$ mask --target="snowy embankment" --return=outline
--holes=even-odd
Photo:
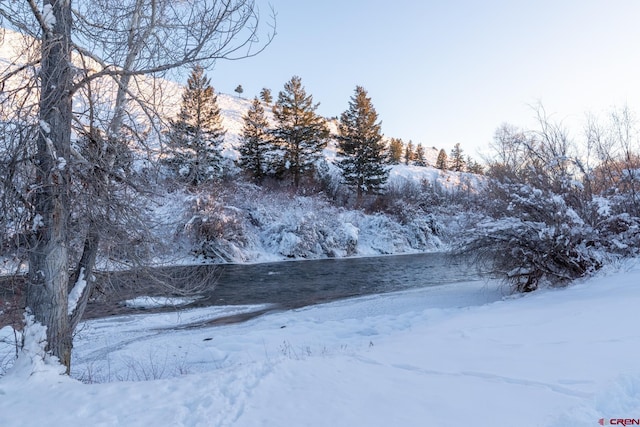
[[[629,263],[623,271],[601,275],[565,289],[540,291],[520,298],[504,298],[497,283],[471,282],[361,298],[267,315],[241,324],[182,330],[179,326],[226,314],[203,309],[170,314],[119,317],[89,321],[81,326],[74,342],[74,376],[93,383],[87,384],[57,374],[51,367],[23,362],[0,379],[0,425],[17,426],[63,425],[130,426],[166,425],[185,426],[390,426],[456,426],[591,426],[614,419],[640,418],[640,368],[636,359],[639,339],[637,307],[640,303],[640,262]],[[229,308],[224,310],[257,310],[262,307]]]
[[[175,193],[167,196],[159,207],[168,214],[158,213],[156,217],[166,216],[179,220],[174,227],[164,227],[165,230],[178,230],[177,236],[182,236],[181,246],[176,252],[201,254],[214,261],[249,262],[265,262],[289,259],[311,259],[356,256],[366,256],[441,251],[445,246],[438,234],[439,224],[432,215],[411,211],[406,214],[402,221],[389,215],[351,210],[337,207],[321,197],[311,197],[283,194],[263,194],[256,186],[237,186],[216,196]],[[175,237],[166,235],[165,240],[169,241]]]
[[[194,262],[187,254],[201,255],[214,262],[264,262],[288,259],[314,259],[331,257],[364,256],[440,251],[446,249],[448,239],[443,239],[444,224],[457,214],[451,213],[445,215],[432,213],[437,209],[419,208],[417,199],[411,207],[398,196],[392,209],[374,211],[344,207],[316,188],[307,195],[305,191],[292,192],[285,184],[278,190],[268,189],[246,183],[238,176],[234,181],[215,186],[213,193],[208,186],[197,192],[175,190],[160,197],[153,204],[153,219],[172,225],[160,227],[163,232],[170,232],[160,240],[175,241],[174,252],[167,257],[174,263],[176,257],[184,257],[186,262]],[[457,192],[479,187],[480,178],[472,174],[443,171],[430,167],[407,165],[390,165],[388,188],[392,193],[403,194],[410,192],[418,194],[428,191]],[[249,107],[250,101],[224,94],[217,94],[226,133],[222,151],[229,173],[240,173],[233,161],[238,159],[243,125],[243,116]],[[337,153],[336,141],[332,139],[324,150],[324,156],[318,163],[318,180],[325,182],[325,190],[342,185],[340,171],[335,164]],[[429,147],[425,153],[427,162],[434,165],[438,150]],[[337,132],[336,121],[329,121],[333,133]]]
[[[365,256],[439,251],[446,249],[447,243],[440,232],[447,228],[442,225],[457,215],[450,213],[444,218],[416,206],[406,206],[399,199],[395,211],[401,210],[402,214],[381,211],[371,212],[343,207],[315,188],[306,195],[304,189],[294,195],[286,186],[276,191],[254,186],[242,181],[238,176],[233,183],[226,183],[194,193],[177,190],[167,193],[155,200],[153,218],[171,226],[160,227],[167,235],[160,240],[174,241],[176,251],[167,257],[174,263],[176,257],[184,257],[186,262],[194,262],[187,254],[198,254],[216,262],[264,262],[288,259],[312,259],[332,257]],[[399,194],[410,191],[417,193],[426,191],[426,186],[445,192],[467,191],[471,188],[478,188],[481,178],[472,174],[443,171],[430,166],[390,165],[388,189]],[[218,93],[217,97],[226,133],[221,149],[229,173],[241,173],[233,163],[239,156],[244,115],[250,106],[250,101],[226,94]],[[335,140],[330,140],[318,165],[318,180],[328,182],[327,187],[340,186],[342,179],[336,163],[337,145]],[[439,151],[433,147],[425,150],[427,164],[434,165]],[[337,133],[336,121],[328,121],[333,134]],[[268,118],[272,120],[270,108],[266,108]]]

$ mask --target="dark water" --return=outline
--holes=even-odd
[[[103,298],[98,298],[88,304],[85,318],[91,318],[139,312],[140,309],[125,307],[122,301],[140,296],[166,296],[171,294],[166,287],[158,286],[159,281],[164,281],[177,288],[188,288],[194,284],[198,285],[200,298],[196,302],[181,308],[222,305],[273,304],[272,308],[264,310],[296,308],[351,297],[481,279],[481,275],[459,258],[443,253],[432,253],[361,258],[331,259],[251,264],[203,265],[167,268],[154,271],[152,277],[147,273],[124,272],[112,274],[110,278],[110,287]],[[153,308],[146,311],[167,311],[173,308]],[[229,321],[242,321],[234,318]]]
[[[294,308],[351,297],[367,295],[481,279],[482,275],[462,259],[445,253],[433,253],[360,258],[332,259],[251,264],[204,265],[147,270],[142,272],[130,271],[99,275],[97,288],[84,314],[85,319],[117,315],[140,313],[142,309],[124,306],[123,301],[140,296],[173,296],[181,294],[160,283],[167,283],[172,287],[179,289],[189,288],[195,284],[199,287],[198,294],[202,297],[195,302],[182,308],[222,305],[272,304],[269,309],[227,319],[218,319],[215,323],[224,323],[242,321],[272,310]],[[19,307],[24,307],[24,301],[20,302],[22,295],[15,290],[23,288],[24,277],[0,279],[0,303],[3,303],[5,318],[11,311],[8,302],[15,300],[17,314]],[[154,312],[176,310],[172,307],[159,307],[143,311]],[[0,324],[9,324],[8,320],[0,318]]]
[[[218,266],[218,279],[212,290],[205,292],[206,297],[197,305],[255,304],[273,303],[290,308],[355,296],[391,292],[405,289],[423,287],[478,279],[480,274],[459,259],[447,254],[433,253],[363,258],[331,259],[244,265],[230,265]]]

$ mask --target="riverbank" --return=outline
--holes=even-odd
[[[97,273],[98,285],[85,311],[84,320],[145,312],[164,312],[198,307],[255,304],[270,304],[286,310],[349,297],[380,293],[480,279],[482,275],[456,256],[444,253],[423,253],[380,256],[366,256],[346,258],[243,264],[200,264],[114,272],[108,275]],[[4,309],[0,316],[0,327],[11,324],[19,328],[23,314],[19,308],[25,306],[20,291],[22,283],[13,282],[9,287],[8,278],[0,279],[0,301],[4,301]],[[186,304],[172,305],[173,298],[186,295],[196,297]],[[153,304],[133,304],[128,302],[143,297],[149,297]]]
[[[203,308],[175,313],[97,319],[81,325],[74,343],[74,380],[58,375],[53,367],[46,365],[31,366],[26,355],[18,368],[0,379],[0,425],[30,426],[76,424],[115,426],[180,425],[189,426],[344,426],[505,425],[563,427],[590,426],[613,419],[632,419],[640,414],[640,376],[636,354],[638,340],[636,307],[640,301],[640,265],[634,261],[564,289],[544,290],[523,296],[505,297],[499,283],[475,281],[361,297],[316,306],[273,313],[240,324],[184,330],[178,327],[201,319],[228,315],[231,308]],[[234,310],[256,310],[255,305]]]

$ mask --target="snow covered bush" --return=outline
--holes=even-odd
[[[306,258],[339,257],[355,255],[358,241],[358,234],[352,223],[341,221],[341,210],[335,207],[320,197],[291,196],[276,193],[262,200],[268,202],[257,204],[250,209],[251,220],[259,227],[260,240],[263,246],[268,252],[278,254],[287,258]]]
[[[483,207],[486,217],[476,225],[462,245],[464,251],[472,254],[481,266],[487,267],[504,278],[518,292],[532,291],[543,285],[562,285],[572,280],[595,272],[611,259],[638,255],[640,244],[640,218],[628,212],[624,197],[614,196],[592,196],[581,191],[579,186],[559,194],[524,183],[502,183],[495,181],[488,186]]]
[[[602,242],[599,231],[582,218],[580,214],[560,195],[525,184],[514,184],[494,183],[487,193],[487,218],[479,223],[472,231],[470,237],[463,245],[465,252],[470,252],[481,265],[489,265],[494,272],[505,278],[518,293],[532,291],[543,285],[560,285],[598,270],[602,265],[608,253]]]
[[[245,247],[249,242],[245,232],[242,212],[236,208],[227,205],[210,195],[197,195],[190,200],[191,204],[187,212],[190,217],[184,226],[184,230],[194,243],[193,253],[207,258],[220,259],[224,261],[244,261],[241,248]]]
[[[612,114],[612,122],[603,128],[595,122],[589,122],[586,130],[587,154],[594,151],[598,158],[583,158],[585,154],[575,146],[562,124],[550,122],[543,108],[538,107],[539,129],[532,131],[521,131],[506,125],[497,130],[493,146],[496,155],[489,165],[489,179],[479,206],[487,217],[472,228],[470,237],[462,244],[463,250],[474,255],[481,265],[487,265],[511,284],[514,290],[522,292],[531,291],[544,284],[559,285],[594,272],[610,259],[637,255],[640,242],[640,212],[635,169],[637,164],[635,132],[632,117],[626,112]]]
[[[638,255],[640,250],[640,218],[627,211],[627,201],[623,198],[616,196],[607,198],[603,196],[594,197],[592,204],[592,213],[602,244],[608,252],[627,257]]]
[[[184,219],[179,234],[188,238],[193,254],[224,262],[269,261],[280,259],[309,259],[433,251],[442,246],[439,236],[440,226],[433,215],[406,207],[402,216],[396,217],[379,213],[368,214],[360,210],[351,210],[336,206],[323,195],[304,196],[281,190],[269,190],[252,184],[237,183],[231,184],[216,195],[187,196],[189,205],[184,212]]]

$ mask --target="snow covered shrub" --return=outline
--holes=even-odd
[[[320,197],[305,197],[301,196],[287,197],[283,194],[273,194],[270,200],[262,199],[262,203],[251,210],[252,221],[259,227],[259,232],[262,244],[267,251],[281,255],[288,258],[310,258],[346,256],[355,254],[358,242],[358,234],[352,223],[341,221],[341,211]]]
[[[321,191],[338,206],[346,207],[352,197],[351,191],[343,182],[338,168],[334,165],[327,162],[318,162],[316,169],[316,179],[318,180]]]
[[[470,238],[463,245],[464,251],[472,254],[481,265],[489,265],[493,271],[500,275],[518,292],[533,291],[543,284],[554,285],[561,285],[599,269],[602,265],[606,255],[598,231],[590,225],[570,206],[562,196],[524,184],[510,184],[494,183],[487,194],[487,218],[479,223],[472,231]]]
[[[184,229],[194,242],[194,253],[205,257],[227,261],[243,260],[241,248],[247,245],[248,241],[245,231],[242,211],[232,206],[228,206],[217,200],[212,195],[194,197],[191,201],[191,207],[188,211],[190,218],[185,224]]]
[[[329,198],[319,194],[304,196],[293,193],[287,189],[267,189],[262,186],[238,182],[230,183],[214,195],[204,195],[190,196],[185,199],[188,203],[177,237],[186,237],[193,254],[222,261],[239,262],[290,258],[295,259],[315,259],[320,258],[405,253],[434,250],[442,246],[439,236],[442,232],[442,226],[435,215],[407,205],[398,205],[398,215],[387,215],[379,213],[368,214],[360,210],[351,210],[336,206]]]
[[[593,207],[593,216],[603,246],[611,253],[626,257],[631,256],[637,256],[640,249],[640,218],[631,214],[626,211],[627,201],[617,196],[608,198],[601,196],[594,198],[592,203]]]

